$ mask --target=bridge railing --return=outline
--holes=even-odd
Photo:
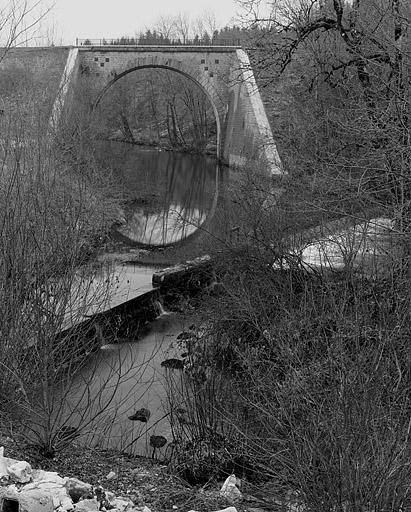
[[[217,38],[211,41],[196,39],[187,40],[183,42],[179,39],[157,39],[153,40],[137,38],[127,38],[123,37],[118,39],[109,39],[104,38],[100,39],[90,39],[88,38],[84,39],[76,38],[76,46],[116,46],[114,45],[123,46],[128,46],[132,45],[139,46],[217,46],[242,46],[242,42],[241,39],[233,39]]]

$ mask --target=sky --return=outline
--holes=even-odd
[[[189,14],[192,20],[206,12],[210,11],[214,13],[219,26],[231,24],[237,19],[241,10],[235,0],[80,0],[55,0],[54,6],[47,17],[42,23],[41,30],[43,34],[47,32],[55,40],[55,44],[75,44],[76,37],[81,38],[116,38],[126,35],[132,36],[140,31],[153,26],[160,16],[174,16],[180,12]]]

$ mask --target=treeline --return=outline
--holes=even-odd
[[[216,29],[210,33],[206,29],[202,32],[189,35],[165,35],[162,31],[155,28],[146,30],[133,37],[126,36],[116,39],[91,39],[77,40],[78,45],[150,45],[154,46],[163,45],[170,45],[174,46],[178,45],[197,46],[201,45],[208,46],[244,46],[250,37],[250,30],[235,25],[231,27],[227,26],[221,29]]]

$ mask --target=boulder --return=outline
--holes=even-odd
[[[121,498],[115,498],[114,500],[110,501],[110,505],[114,506],[115,508],[118,512],[130,512],[134,510],[133,505],[133,503],[129,500]]]
[[[25,461],[21,461],[8,465],[7,470],[11,480],[18,483],[26,483],[31,481],[32,477],[32,469],[29,463]]]
[[[242,494],[238,487],[240,484],[240,480],[236,478],[234,473],[227,478],[222,487],[220,491],[220,495],[228,500],[228,501],[233,502],[240,501],[242,498]]]
[[[86,512],[98,512],[99,510],[99,505],[96,498],[92,498],[94,499],[87,499],[79,501],[78,503],[74,505],[74,509],[75,511]]]
[[[2,478],[4,476],[8,476],[7,467],[7,461],[5,457],[4,456],[4,447],[0,447],[0,478]]]
[[[5,488],[0,488],[0,499],[4,508],[8,506],[8,509],[12,511],[15,506],[14,503],[17,502],[19,512],[53,512],[55,508],[53,498],[47,493],[38,489],[32,489],[25,491],[19,491],[13,484]]]
[[[42,470],[34,469],[32,472],[32,477],[33,481],[46,481],[58,483],[62,485],[64,485],[66,481],[67,480],[59,476],[57,472],[51,472]]]
[[[68,478],[65,483],[65,487],[70,498],[76,503],[83,497],[89,497],[90,493],[92,493],[93,489],[91,485],[83,482],[75,478]]]

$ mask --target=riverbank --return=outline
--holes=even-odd
[[[220,510],[233,504],[219,494],[222,482],[210,482],[200,487],[190,486],[177,476],[172,474],[164,461],[128,455],[118,451],[86,448],[75,444],[59,454],[53,459],[40,458],[34,451],[20,449],[11,439],[0,437],[0,443],[5,449],[5,456],[29,462],[33,468],[56,472],[61,476],[76,478],[94,486],[100,486],[116,495],[129,499],[139,506],[145,505],[153,512],[170,512],[174,510],[208,512]],[[247,512],[282,511],[281,494],[278,492],[275,499],[272,495],[269,484],[253,485],[243,481],[242,486],[243,500],[235,505],[237,512]]]
[[[159,141],[155,141],[148,138],[143,138],[131,140],[128,140],[123,137],[118,137],[114,136],[103,140],[110,142],[118,142],[152,149],[156,149],[160,151],[166,151],[178,153],[182,153],[196,155],[216,156],[217,148],[216,143],[209,143],[203,148],[197,148],[190,146],[175,146]]]

